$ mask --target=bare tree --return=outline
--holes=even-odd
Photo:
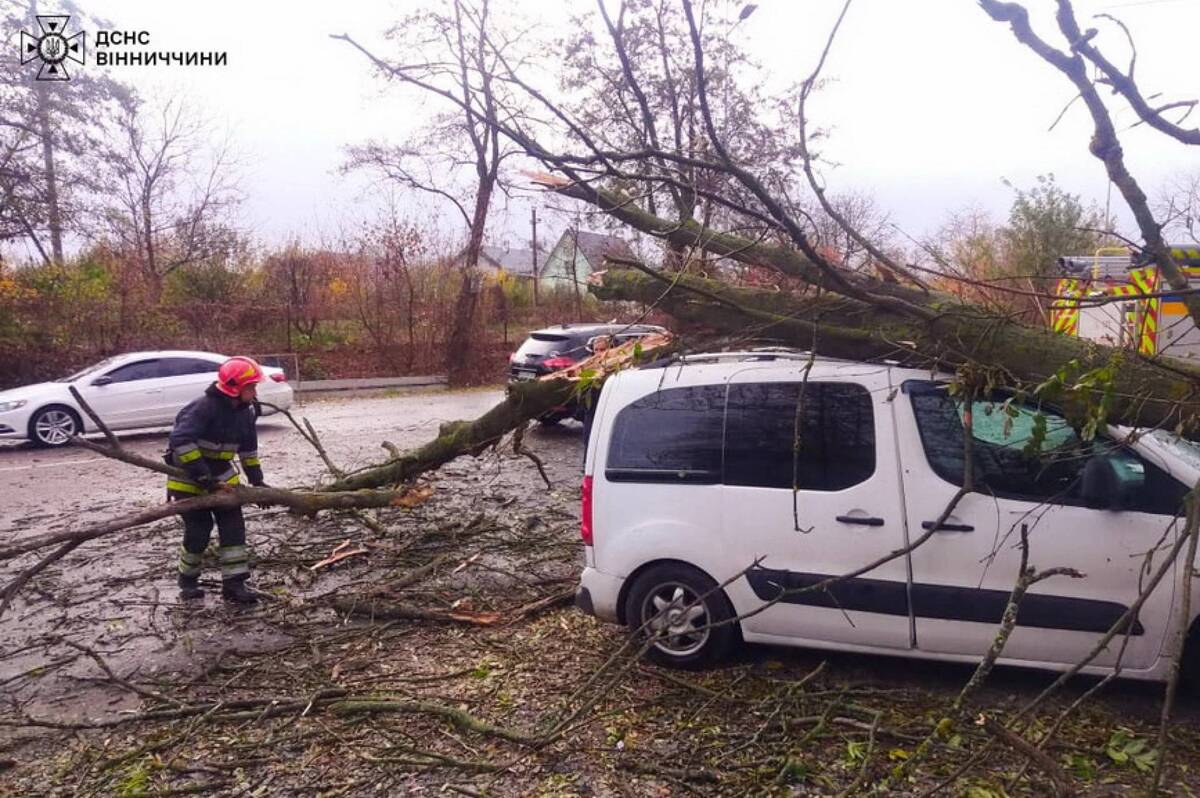
[[[184,101],[170,100],[157,110],[139,102],[127,104],[119,121],[120,147],[111,160],[117,186],[116,201],[107,214],[109,230],[122,249],[136,259],[145,280],[154,296],[161,290],[163,279],[175,270],[204,260],[226,256],[236,247],[238,237],[229,220],[229,215],[242,199],[233,175],[234,160],[228,143],[210,145],[206,126]]]
[[[349,147],[346,169],[367,169],[402,187],[434,195],[450,203],[466,225],[466,244],[460,257],[461,281],[447,347],[447,366],[452,383],[464,380],[472,352],[472,330],[481,287],[478,265],[493,196],[499,187],[501,162],[513,151],[501,145],[499,88],[496,81],[499,61],[507,57],[508,42],[501,42],[492,29],[488,0],[454,0],[448,8],[418,12],[393,28],[389,37],[399,46],[405,60],[397,64],[375,61],[384,76],[412,86],[437,86],[454,97],[455,105],[435,116],[433,122],[412,141],[399,145],[376,141]]]
[[[306,250],[294,241],[278,253],[268,257],[264,265],[264,270],[270,280],[281,288],[284,299],[286,335],[286,343],[289,350],[293,349],[293,332],[308,340],[315,336],[326,311],[326,290],[333,272],[334,254],[323,250]]]
[[[683,222],[698,219],[722,225],[734,222],[726,206],[711,199],[716,194],[743,202],[749,199],[744,187],[723,170],[704,163],[714,150],[702,117],[700,86],[690,60],[691,40],[683,7],[675,0],[621,0],[612,13],[607,3],[598,0],[596,13],[575,18],[575,31],[560,43],[564,65],[559,86],[565,96],[579,98],[563,105],[598,150],[646,155],[628,162],[629,180],[617,179],[612,186],[628,190],[630,200],[649,213]],[[711,65],[705,76],[715,137],[740,160],[761,165],[765,179],[782,195],[796,195],[792,169],[798,150],[787,119],[756,89],[761,77],[759,67],[737,40],[737,27],[754,12],[754,5],[733,0],[704,3],[697,13],[697,27]],[[667,240],[666,265],[672,269],[684,263],[686,252]],[[586,138],[575,132],[576,143],[588,146]]]
[[[416,227],[401,221],[393,205],[376,223],[364,227],[356,243],[359,252],[351,280],[351,298],[357,315],[383,358],[390,360],[403,332],[406,348],[404,363],[392,363],[407,372],[412,370],[417,350],[417,290],[411,268],[415,260],[427,255],[424,237]]]
[[[88,233],[95,199],[102,191],[102,163],[107,154],[109,134],[119,107],[132,101],[132,90],[119,82],[81,70],[68,81],[35,80],[40,61],[22,65],[16,48],[7,45],[0,53],[0,236],[25,240],[46,263],[63,261],[67,237],[72,233],[78,236]],[[0,25],[10,32],[25,30],[35,34],[41,33],[37,4],[28,0],[0,0]],[[61,9],[78,18],[89,19],[71,2]]]
[[[1200,168],[1191,172],[1174,176],[1162,192],[1155,209],[1158,217],[1162,219],[1167,235],[1177,237],[1173,240],[1188,241],[1200,246]]]
[[[895,241],[895,233],[888,215],[868,192],[858,190],[847,190],[831,197],[831,202],[841,216],[866,237],[886,249],[895,249],[899,246]],[[885,267],[881,269],[870,252],[833,219],[825,215],[815,215],[813,219],[815,243],[824,248],[829,257],[840,260],[843,267],[856,271],[879,269],[879,274],[886,279],[890,274]]]

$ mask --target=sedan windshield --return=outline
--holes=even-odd
[[[116,363],[118,358],[114,357],[110,357],[69,376],[54,381],[64,383],[73,382],[95,372],[108,367]]]

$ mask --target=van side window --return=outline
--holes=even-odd
[[[1179,513],[1187,488],[1159,468],[1115,442],[1098,436],[1094,442],[1083,442],[1064,417],[1052,411],[1014,403],[1006,413],[1001,395],[972,402],[972,445],[976,490],[1005,498],[1079,506],[1086,506],[1081,496],[1081,477],[1089,460],[1099,454],[1118,458],[1134,471],[1144,474],[1144,482],[1125,510],[1173,516]],[[910,396],[925,456],[934,472],[945,481],[961,487],[965,459],[963,401],[949,396],[944,385],[921,381],[905,382],[904,389]],[[1034,423],[1039,413],[1045,418],[1045,433],[1039,445],[1033,447]]]
[[[760,383],[731,385],[729,393],[725,445],[725,485],[829,491],[842,490],[867,480],[875,472],[876,450],[873,408],[868,389],[853,383],[812,382],[804,383]]]
[[[707,385],[661,390],[637,400],[621,410],[616,417],[608,451],[606,478],[613,481],[654,482],[682,482],[704,484],[718,484],[721,476],[721,447],[725,393],[725,385]]]

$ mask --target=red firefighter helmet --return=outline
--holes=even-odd
[[[256,361],[248,357],[238,356],[231,358],[222,364],[218,370],[217,389],[228,396],[235,397],[239,396],[243,388],[261,382],[264,378],[263,370]]]

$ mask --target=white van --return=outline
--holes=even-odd
[[[1019,569],[1021,528],[1028,532],[1029,563],[1040,570],[1060,566],[1078,569],[1084,577],[1057,576],[1035,584],[1024,599],[1001,663],[1064,670],[1081,660],[1124,614],[1183,530],[1182,498],[1200,476],[1200,448],[1162,431],[1136,436],[1115,427],[1088,444],[1050,408],[1002,404],[1003,396],[981,398],[972,405],[975,485],[925,544],[858,576],[817,591],[802,589],[855,570],[908,546],[934,525],[962,484],[964,467],[963,404],[927,371],[809,357],[805,354],[748,352],[688,357],[680,363],[627,371],[610,378],[601,393],[585,464],[582,529],[586,558],[576,604],[603,620],[658,631],[648,655],[662,664],[695,668],[718,660],[740,640],[967,662],[978,660],[991,645]],[[1182,564],[1164,578],[1130,625],[1120,664],[1124,677],[1165,679],[1182,588]],[[1188,664],[1194,673],[1200,648],[1200,580],[1193,579]],[[1117,665],[1123,633],[1084,672],[1108,673]]]

